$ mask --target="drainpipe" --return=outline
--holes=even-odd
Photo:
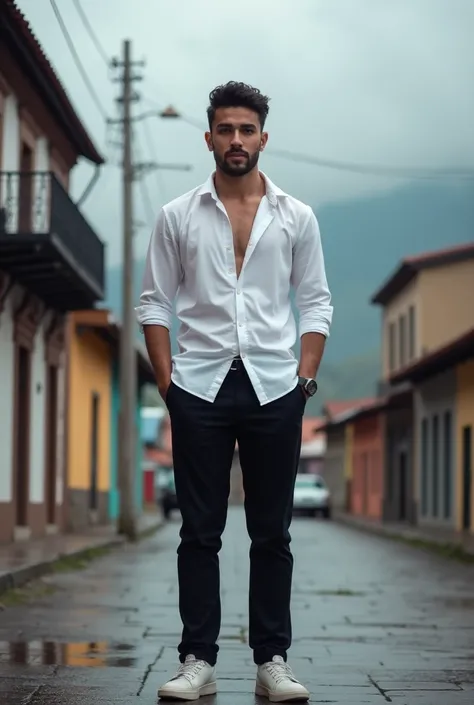
[[[76,204],[77,208],[81,206],[89,195],[92,190],[97,182],[100,176],[100,171],[101,165],[96,165],[94,172],[91,179]]]

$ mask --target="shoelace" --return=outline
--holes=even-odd
[[[183,663],[178,669],[175,679],[182,677],[186,678],[190,683],[193,678],[197,676],[206,664],[201,660],[196,660]]]
[[[296,682],[294,675],[290,666],[285,662],[280,663],[274,662],[270,662],[266,665],[266,669],[269,674],[274,680],[277,685],[281,683],[284,680],[289,679]]]

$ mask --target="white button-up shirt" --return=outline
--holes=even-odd
[[[318,223],[311,208],[280,190],[263,174],[266,184],[266,195],[262,198],[254,222],[240,275],[236,271],[232,228],[224,206],[217,196],[213,173],[205,184],[165,205],[161,210],[149,244],[140,303],[136,310],[140,326],[159,325],[171,329],[174,299],[179,322],[178,353],[173,357],[172,380],[176,385],[201,398],[213,402],[235,358],[240,355],[261,405],[286,395],[296,385],[298,363],[292,350],[297,332],[290,300],[290,287],[294,286],[296,304],[300,314],[299,335],[314,331],[328,337],[332,316],[331,298],[327,282]]]

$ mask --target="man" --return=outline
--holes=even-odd
[[[144,277],[144,288],[137,311],[161,395],[169,410],[172,427],[174,468],[178,501],[182,515],[181,541],[178,551],[179,607],[183,625],[182,640],[178,648],[181,663],[177,675],[159,690],[159,697],[190,700],[216,692],[215,672],[221,616],[218,552],[226,520],[232,458],[237,440],[244,483],[246,521],[250,539],[249,642],[257,668],[256,693],[273,701],[308,700],[309,692],[296,680],[286,660],[291,641],[290,600],[293,564],[289,532],[295,479],[300,452],[302,419],[307,398],[316,391],[316,378],[332,316],[318,225],[312,209],[281,191],[258,168],[259,157],[269,138],[263,127],[268,113],[268,98],[249,85],[231,82],[212,91],[208,111],[209,131],[204,135],[217,167],[206,183],[163,207],[151,238]],[[300,316],[301,355],[299,365],[292,351],[297,335],[290,302],[290,286],[294,287]],[[180,326],[178,338],[179,352],[171,359],[169,332],[174,298]]]

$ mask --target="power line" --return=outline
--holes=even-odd
[[[157,161],[157,151],[155,145],[148,123],[145,119],[141,124],[143,125],[143,129],[147,148],[150,155]],[[164,185],[162,177],[162,173],[160,169],[156,169],[154,173],[155,173],[157,188],[161,198],[164,200]]]
[[[346,162],[294,152],[290,150],[276,149],[270,147],[265,149],[265,153],[272,156],[294,162],[310,164],[318,167],[370,176],[376,176],[398,178],[407,178],[421,180],[430,180],[454,178],[460,180],[474,180],[474,173],[473,169],[449,168],[442,169],[419,167],[408,167],[404,166],[396,167],[378,164],[366,164],[354,162]],[[202,131],[208,130],[208,126],[204,122],[189,116],[180,114],[180,120]],[[156,105],[155,101],[147,97],[148,102]]]
[[[434,169],[419,167],[396,167],[380,165],[344,162],[306,155],[285,150],[274,149],[270,148],[265,150],[270,155],[290,160],[290,161],[306,163],[325,168],[341,171],[357,173],[364,175],[370,175],[387,177],[420,179],[424,180],[453,178],[462,180],[467,179],[474,179],[474,170],[456,168],[438,169]]]
[[[156,214],[148,188],[148,185],[145,179],[145,175],[141,175],[138,179],[142,199],[143,203],[146,213],[146,217],[150,224],[154,222]],[[139,155],[143,154],[142,153],[140,146],[138,135],[135,130],[133,134],[135,145],[139,148],[135,151]]]
[[[95,33],[86,13],[83,8],[81,4],[80,0],[73,0],[73,3],[90,37],[98,52],[108,67],[110,64],[110,60],[100,41]]]
[[[50,2],[61,30],[77,67],[90,94],[96,106],[102,115],[104,119],[108,116],[92,84],[77,52],[73,41],[68,31],[55,0],[50,0]]]

